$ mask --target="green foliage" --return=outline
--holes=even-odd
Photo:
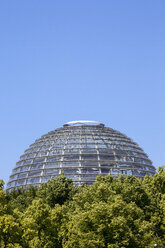
[[[50,247],[48,245],[51,238],[52,231],[51,228],[50,207],[46,204],[40,199],[38,200],[34,200],[32,203],[22,215],[21,219],[21,223],[23,231],[23,235],[22,237],[25,244],[29,247],[37,247],[35,248],[44,247]]]
[[[47,183],[42,184],[38,189],[32,187],[27,190],[20,189],[7,194],[3,189],[3,181],[0,181],[0,248],[145,248],[152,248],[156,242],[160,248],[164,248],[165,244],[165,172],[159,168],[159,173],[152,177],[147,176],[142,180],[132,176],[115,178],[110,175],[104,177],[98,176],[96,182],[90,186],[75,187],[71,180],[66,179],[63,174],[56,179],[52,179]]]
[[[8,194],[8,197],[9,205],[11,209],[15,209],[17,208],[22,212],[30,205],[35,198],[36,197],[36,193],[37,189],[32,186],[27,190],[22,189],[18,189],[17,191],[12,191],[12,192]]]
[[[7,244],[9,248],[10,247],[12,246],[10,245],[15,243],[18,244],[20,242],[20,238],[21,234],[22,234],[21,229],[17,220],[11,215],[4,214],[3,216],[0,216],[0,241],[1,247],[7,247]]]
[[[88,247],[96,247],[100,248],[109,247],[150,247],[152,240],[153,233],[152,226],[149,222],[145,221],[145,215],[142,207],[144,204],[139,203],[140,199],[145,195],[139,184],[139,180],[133,177],[127,178],[123,181],[123,179],[113,179],[108,176],[107,178],[99,179],[95,184],[89,187],[83,187],[74,197],[69,209],[70,213],[69,216],[70,218],[66,227],[68,230],[62,246],[67,248],[74,247],[79,247],[83,248]],[[138,198],[137,199],[132,195],[134,191]]]
[[[75,190],[75,188],[73,185],[73,184],[72,180],[68,179],[65,178],[64,174],[61,174],[57,179],[53,179],[46,183],[41,184],[40,188],[38,189],[37,194],[38,197],[43,199],[50,207],[54,207],[56,203],[61,205],[65,203],[66,201],[71,199],[73,194]]]
[[[0,180],[0,190],[3,190],[4,186],[4,181],[2,180]]]

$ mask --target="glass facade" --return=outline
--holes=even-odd
[[[52,178],[55,178],[64,171],[66,178],[71,178],[75,185],[80,185],[83,183],[90,185],[95,181],[98,174],[100,174],[104,176],[110,173],[112,176],[116,177],[121,174],[125,176],[132,175],[143,178],[146,175],[153,176],[156,172],[155,168],[145,152],[133,141],[125,135],[111,128],[106,127],[101,123],[89,121],[77,121],[66,123],[63,127],[50,132],[35,141],[23,154],[13,170],[7,185],[7,190],[20,187],[26,188],[30,185],[39,186],[42,182],[46,182]]]

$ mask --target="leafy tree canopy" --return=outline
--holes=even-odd
[[[98,176],[96,182],[90,186],[83,185],[80,187],[75,187],[72,181],[68,179],[62,174],[57,179],[53,179],[37,188],[31,187],[27,190],[21,189],[7,193],[3,190],[4,184],[0,179],[0,248],[99,248],[152,248],[156,242],[160,248],[164,248],[165,244],[165,172],[160,168],[158,173],[153,177],[146,176],[143,181],[133,176],[113,178],[110,174],[105,177]]]

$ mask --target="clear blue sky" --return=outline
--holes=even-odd
[[[30,0],[26,1],[18,0],[11,1],[1,0],[0,5],[0,124],[0,150],[1,154],[0,171],[0,177],[7,182],[9,175],[25,149],[38,138],[49,131],[62,126],[66,121],[86,119],[101,121],[107,125],[124,133],[138,143],[150,157],[156,167],[165,164],[165,13],[165,0],[140,0],[136,1],[128,0],[68,0],[51,0],[47,1],[39,0]]]

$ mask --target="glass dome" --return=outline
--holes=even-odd
[[[44,135],[33,143],[20,158],[12,172],[7,187],[8,192],[12,189],[20,187],[27,188],[31,185],[38,186],[42,183],[56,177],[63,172],[67,178],[72,179],[75,185],[80,185],[84,183],[88,185],[92,184],[96,179],[97,175],[100,174],[104,176],[110,173],[114,178],[121,174],[125,176],[132,175],[143,178],[146,175],[153,176],[156,172],[155,168],[145,152],[131,139],[125,135],[111,128],[106,127],[101,123],[93,121],[75,121],[64,124],[62,128],[59,128]]]

